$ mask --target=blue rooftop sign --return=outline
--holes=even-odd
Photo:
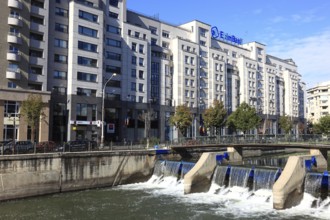
[[[236,37],[235,35],[231,35],[220,30],[220,32],[216,26],[212,27],[211,30],[212,38],[217,39],[228,41],[233,43],[241,45],[243,43],[243,39],[241,38]]]

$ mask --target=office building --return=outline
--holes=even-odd
[[[330,96],[330,81],[326,82],[323,82],[318,84],[314,87],[311,88],[307,90],[307,120],[312,123],[318,123],[319,119],[322,117],[330,114],[330,108],[329,104]]]
[[[0,24],[2,39],[0,43],[1,55],[0,73],[2,77],[0,84],[0,128],[5,131],[0,135],[0,139],[10,139],[13,134],[14,124],[8,115],[17,115],[20,103],[28,93],[41,93],[45,101],[48,118],[47,124],[43,122],[38,134],[39,140],[49,139],[60,142],[77,139],[91,139],[99,141],[101,137],[102,105],[104,99],[105,141],[138,141],[149,135],[167,141],[177,138],[177,130],[169,125],[169,119],[176,106],[185,104],[191,108],[194,120],[188,132],[189,136],[198,136],[199,115],[217,99],[222,101],[230,114],[243,101],[255,107],[265,123],[255,132],[273,134],[279,133],[277,121],[280,115],[289,115],[297,121],[304,119],[304,94],[305,86],[293,60],[280,58],[268,55],[266,45],[257,42],[243,43],[241,39],[200,21],[195,20],[178,26],[126,9],[126,0],[32,0],[28,2],[21,0],[7,0],[7,7],[0,8],[2,20],[9,22]],[[29,139],[28,129],[20,119],[15,125],[19,140]],[[146,129],[146,124],[150,124],[150,130]],[[146,123],[146,114],[150,120]]]

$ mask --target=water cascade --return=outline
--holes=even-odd
[[[229,179],[229,186],[232,187],[234,186],[247,187],[249,177],[252,170],[251,168],[241,167],[231,167]]]
[[[162,160],[158,160],[155,164],[153,175],[160,177],[178,177],[178,179],[183,179],[184,175],[187,173],[192,169],[195,164],[195,163],[190,162],[172,161]]]
[[[273,185],[281,173],[281,170],[279,169],[263,169],[259,168],[254,170],[253,185],[253,190],[256,191],[260,189],[267,189],[271,190],[273,186]]]
[[[323,174],[321,173],[307,173],[305,179],[305,185],[304,192],[310,194],[316,198],[313,202],[312,205],[314,207],[319,207],[322,202],[323,201],[327,199],[329,195],[329,178],[328,173],[326,170]]]
[[[181,173],[181,179],[183,179],[185,174],[189,172],[195,165],[195,163],[189,162],[181,162],[181,171],[180,169]]]

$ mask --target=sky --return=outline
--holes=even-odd
[[[298,67],[298,71],[302,76],[302,81],[306,83],[307,88],[311,88],[319,83],[330,81],[330,1],[326,0],[248,0],[238,0],[234,1],[224,0],[206,0],[202,1],[192,0],[127,0],[127,9],[149,16],[154,16],[165,22],[175,25],[179,25],[194,20],[198,20],[208,24],[243,39],[243,43],[255,41],[262,43],[266,45],[266,53],[284,59],[292,58]]]

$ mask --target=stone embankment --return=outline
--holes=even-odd
[[[0,157],[0,201],[48,194],[87,189],[112,186],[143,181],[148,180],[152,174],[156,156],[147,151],[127,152],[88,152],[57,154],[16,155],[4,156]]]

